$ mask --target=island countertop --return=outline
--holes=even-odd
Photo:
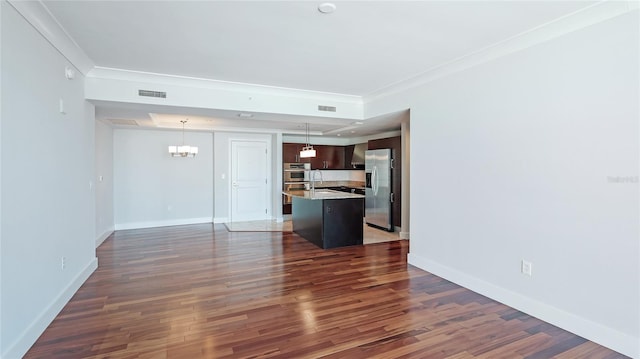
[[[284,195],[306,199],[316,200],[331,199],[342,199],[359,198],[363,198],[366,196],[357,194],[338,191],[326,189],[316,189],[315,191],[309,190],[283,191]]]

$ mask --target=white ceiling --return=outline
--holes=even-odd
[[[97,66],[104,67],[334,93],[364,96],[405,80],[591,5],[594,1],[334,1],[338,10],[331,14],[321,14],[317,8],[321,1],[46,1],[45,5],[60,24]],[[279,129],[294,133],[308,118],[256,114],[250,119],[239,118],[237,112],[212,110],[198,113],[187,109],[176,109],[175,113],[155,113],[153,108],[129,108],[114,104],[97,104],[98,117],[105,119],[137,119],[141,126],[148,122],[160,128],[162,123],[176,123],[176,118],[188,117],[204,129],[215,123],[219,127],[245,127]],[[317,130],[326,134],[350,135],[344,120],[314,119]],[[388,116],[389,125],[383,129],[399,128],[398,116]],[[381,121],[366,121],[366,126],[381,126]],[[367,128],[360,128],[358,135],[366,134]]]

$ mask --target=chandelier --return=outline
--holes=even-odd
[[[188,120],[181,120],[182,126],[182,145],[176,146],[168,146],[169,154],[173,157],[195,157],[198,152],[198,147],[194,146],[184,145],[184,138],[185,124]]]

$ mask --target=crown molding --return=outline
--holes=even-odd
[[[519,51],[526,49],[541,43],[546,42],[569,33],[638,9],[640,1],[636,0],[612,1],[603,0],[589,6],[506,39],[494,44],[439,65],[408,79],[402,80],[363,96],[363,100],[365,104],[420,86],[435,80]]]
[[[320,101],[330,101],[337,104],[349,104],[362,107],[366,104],[425,84],[438,79],[539,44],[577,30],[640,8],[640,2],[636,0],[612,1],[603,0],[587,7],[504,40],[430,69],[418,75],[389,85],[364,96],[341,94],[254,84],[233,82],[120,69],[96,67],[92,61],[51,14],[42,0],[32,1],[7,0],[33,27],[85,76],[100,79],[119,80],[171,85],[244,93],[265,94]]]
[[[42,1],[29,1],[7,0],[10,5],[28,22],[64,57],[85,76],[94,66],[94,62],[90,59],[53,16]]]

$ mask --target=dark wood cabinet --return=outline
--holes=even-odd
[[[391,155],[393,160],[392,181],[393,202],[392,205],[392,217],[394,226],[401,226],[401,212],[402,170],[402,153],[401,136],[395,137],[372,140],[368,141],[368,150],[379,149],[384,149],[388,148],[391,149]]]
[[[304,145],[296,143],[283,143],[283,163],[296,163],[301,162],[299,155],[300,151]]]
[[[316,150],[316,157],[311,159],[311,169],[345,169],[344,146],[320,145],[314,145],[314,149]]]
[[[293,231],[303,238],[319,247],[324,249],[363,244],[363,210],[364,198],[332,199],[309,199],[297,197],[292,198],[292,221]]]
[[[325,151],[324,150],[323,145],[313,145],[313,146],[316,151],[316,157],[311,158],[307,159],[310,161],[311,165],[311,169],[323,169],[324,167],[324,160],[322,156]]]
[[[304,163],[310,163],[312,169],[345,169],[345,146],[317,145],[312,145],[316,151],[316,157],[312,158],[300,158],[299,155],[300,150],[305,146],[304,144],[290,143],[283,143],[283,163],[295,163],[299,162]]]
[[[345,159],[345,150],[344,146],[330,146],[330,151],[326,157],[327,164],[327,168],[334,169],[342,169],[346,168]]]

